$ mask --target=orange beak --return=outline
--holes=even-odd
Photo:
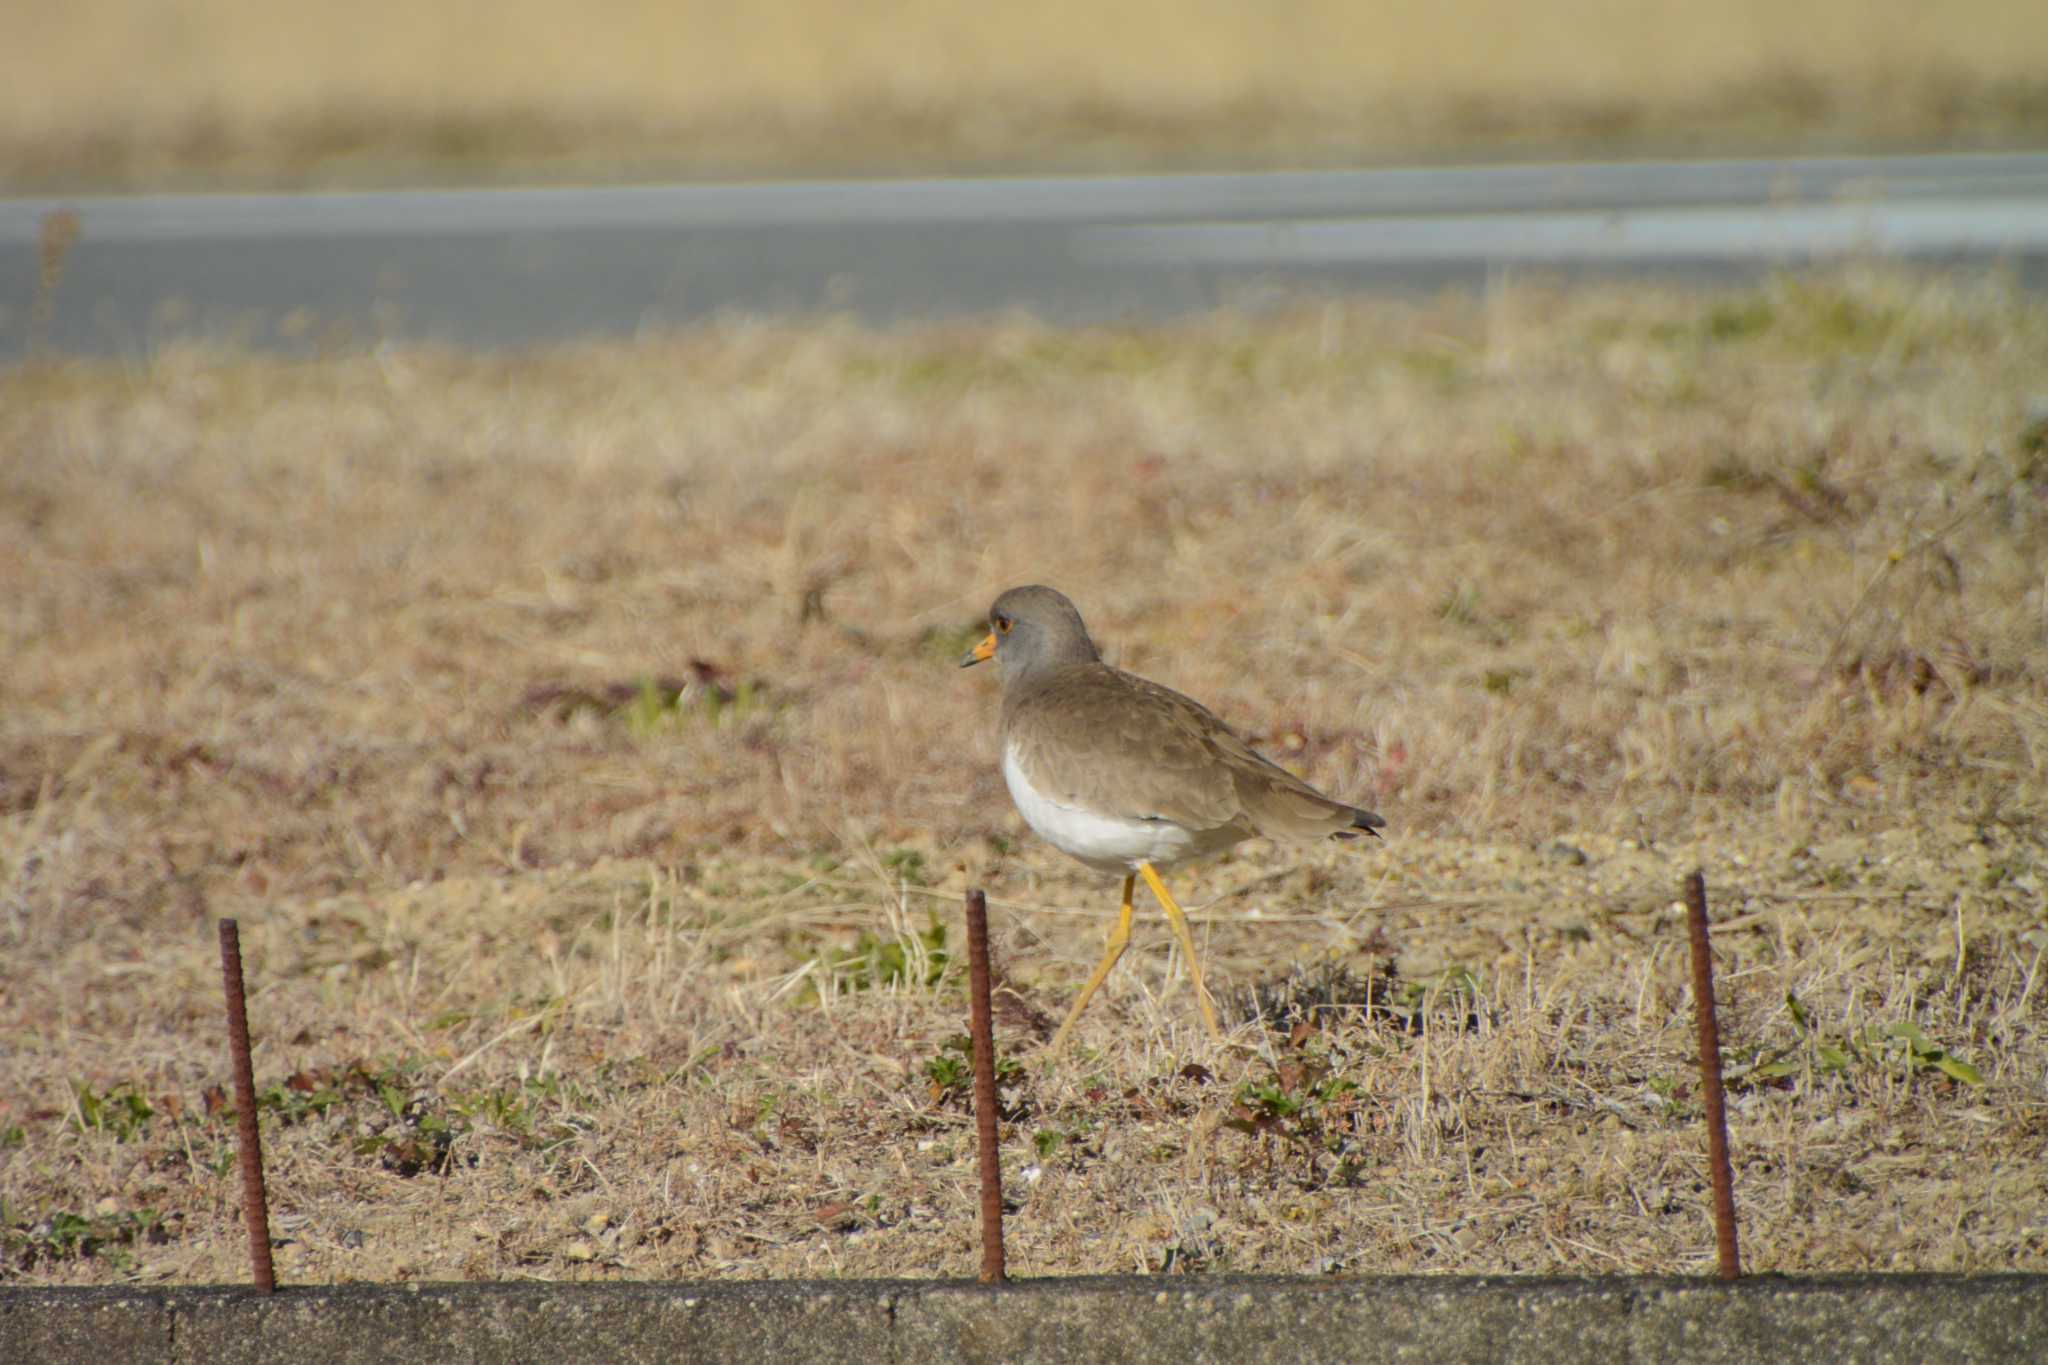
[[[993,657],[997,649],[996,635],[992,630],[975,646],[961,658],[959,666],[963,668],[972,666]]]

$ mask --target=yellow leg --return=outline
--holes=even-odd
[[[1089,1001],[1121,956],[1128,943],[1131,933],[1135,876],[1127,876],[1123,886],[1122,901],[1118,922],[1110,934],[1104,956],[1082,990],[1052,1042],[1051,1051],[1055,1054],[1061,1051],[1070,1032]]]
[[[1199,962],[1188,925],[1182,912],[1149,862],[1140,862],[1138,869],[1162,907],[1187,959],[1199,1009],[1212,1039],[1221,1043],[1222,1037],[1203,979]]]

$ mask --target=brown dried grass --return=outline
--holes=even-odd
[[[415,349],[308,362],[179,348],[138,363],[33,364],[0,377],[0,1232],[5,1277],[235,1279],[241,1271],[227,1120],[206,1099],[224,1075],[211,918],[242,920],[286,1278],[968,1273],[976,1255],[967,1114],[925,1071],[963,1021],[958,968],[927,936],[971,883],[993,891],[998,955],[1017,991],[1002,1027],[1026,1068],[1010,1088],[1011,1265],[1022,1274],[1134,1269],[1656,1271],[1709,1264],[1678,879],[1704,865],[1719,917],[1729,1065],[1794,1064],[1737,1092],[1732,1117],[1748,1257],[1756,1270],[2043,1268],[2048,1214],[2034,1189],[2044,1152],[2048,480],[2035,401],[2048,390],[2048,311],[2001,280],[1852,271],[1728,293],[1514,287],[1491,295],[1075,332],[1017,321],[899,331],[735,321],[659,340],[488,357]],[[1353,1016],[1295,1038],[1240,1022],[1230,1049],[1202,1039],[1178,962],[1151,920],[1062,1061],[1041,1060],[1032,1037],[1094,961],[1113,890],[1025,836],[993,773],[991,685],[951,664],[996,589],[1033,578],[1066,587],[1119,662],[1202,697],[1307,776],[1390,817],[1388,843],[1362,852],[1264,848],[1180,877],[1218,985],[1236,990],[1320,963],[1370,977],[1391,959],[1410,1014]],[[1960,1084],[1884,1030],[1908,1021],[1985,1080]]]
[[[178,181],[370,181],[414,178],[928,170],[941,167],[1352,163],[1413,156],[1527,154],[1567,144],[1618,151],[2026,145],[2038,141],[2048,109],[2039,63],[2048,31],[2040,6],[1965,0],[1934,8],[1901,0],[1814,0],[1796,7],[1745,0],[1706,6],[1660,0],[1629,6],[1567,0],[1537,10],[1493,0],[1370,8],[1318,0],[1275,13],[1257,5],[1146,3],[969,7],[950,0],[859,6],[788,0],[745,6],[624,0],[596,14],[552,0],[276,6],[244,0],[190,0],[173,8],[120,0],[0,9],[0,176],[17,183],[156,184]]]

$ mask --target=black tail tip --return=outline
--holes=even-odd
[[[1339,832],[1339,838],[1355,838],[1360,833],[1377,838],[1379,829],[1383,828],[1387,823],[1384,818],[1375,813],[1362,810],[1354,810],[1351,829]]]

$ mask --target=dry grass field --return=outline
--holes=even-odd
[[[2048,1269],[2048,419],[2048,308],[1997,278],[1852,270],[1727,292],[1542,288],[1075,332],[1018,321],[894,331],[733,321],[663,338],[489,357],[406,348],[311,362],[179,348],[137,362],[40,362],[0,374],[0,1281],[233,1280],[243,1275],[213,920],[242,921],[282,1276],[288,1280],[964,1274],[976,1264],[958,898],[990,889],[1003,998],[1012,1271],[1690,1272],[1712,1264],[1678,887],[1700,865],[1715,903],[1737,1184],[1755,1270]],[[1300,773],[1389,817],[1384,845],[1295,849],[1258,845],[1175,878],[1229,1009],[1230,1045],[1210,1045],[1156,915],[1057,1061],[1039,1043],[1098,953],[1115,892],[1027,835],[994,770],[995,682],[953,664],[998,588],[1039,579],[1071,592],[1115,661],[1205,699]]]
[[[1610,154],[2028,145],[2048,136],[2048,8],[2021,0],[1809,0],[1805,3],[1564,0],[1534,8],[1501,0],[1368,6],[1313,0],[1285,5],[1169,0],[993,6],[934,0],[862,5],[776,0],[740,6],[696,0],[623,0],[583,7],[552,0],[363,0],[278,6],[253,0],[79,0],[0,7],[0,185],[56,187],[240,183],[324,183],[1009,168],[1344,164],[1430,157],[1536,155],[1565,146]]]

